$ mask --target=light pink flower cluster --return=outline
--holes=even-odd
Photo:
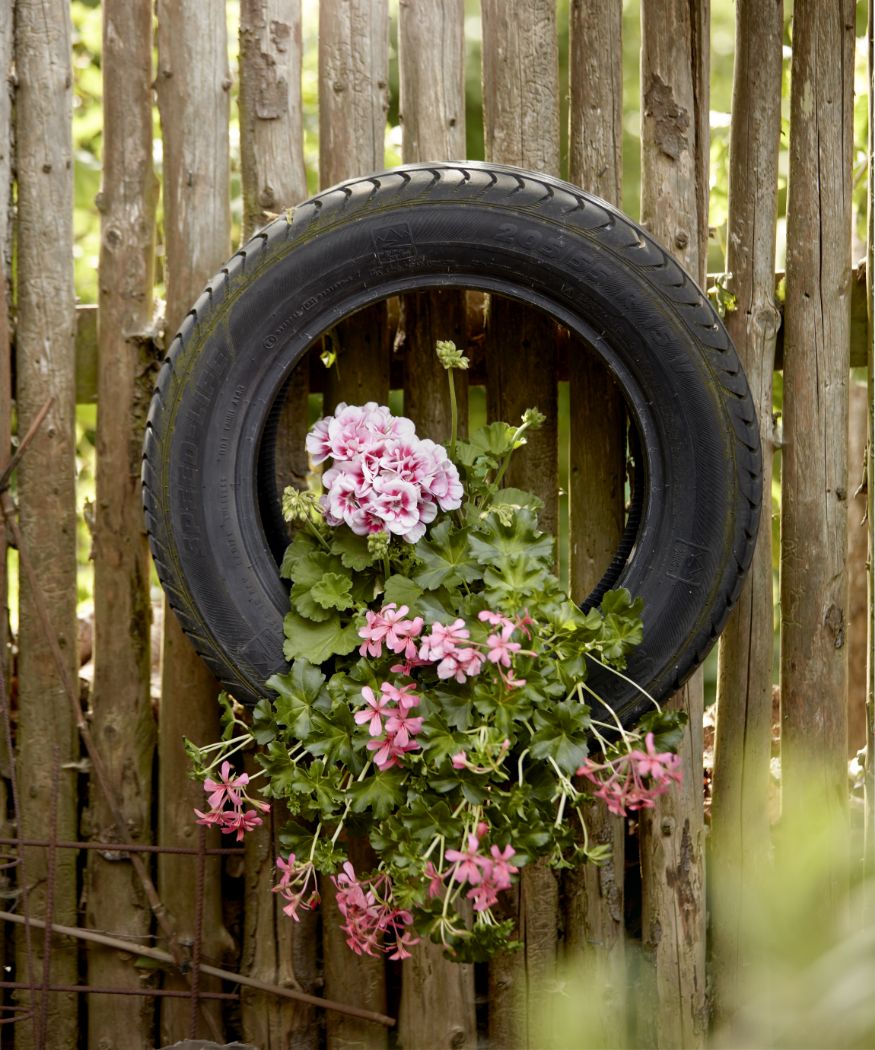
[[[257,810],[267,812],[270,808],[268,803],[250,798],[244,790],[249,783],[249,775],[244,773],[234,777],[230,762],[224,761],[220,769],[219,780],[207,777],[203,784],[210,809],[205,813],[195,809],[198,824],[219,827],[224,834],[236,833],[236,841],[242,841],[245,833],[264,823],[258,815]],[[255,808],[245,810],[246,802]]]
[[[484,911],[497,902],[499,892],[511,887],[511,875],[517,873],[519,869],[511,863],[516,851],[509,844],[502,849],[494,844],[489,847],[489,853],[485,853],[485,845],[481,850],[481,841],[488,831],[488,825],[482,821],[466,838],[466,848],[459,850],[446,850],[445,859],[454,863],[444,872],[439,872],[431,862],[427,862],[424,873],[429,882],[429,897],[435,897],[444,892],[444,881],[449,878],[449,882],[468,883],[470,887],[466,894],[467,899],[472,900],[474,911]]]
[[[420,697],[413,691],[415,687],[412,683],[398,687],[388,682],[382,682],[378,696],[370,686],[363,687],[361,693],[366,705],[354,714],[355,722],[360,725],[368,724],[368,732],[373,739],[368,741],[367,748],[374,753],[374,762],[381,771],[400,764],[400,759],[405,753],[418,749],[420,745],[415,738],[422,728],[423,718],[412,714],[413,709],[419,705]]]
[[[420,942],[413,929],[413,918],[410,912],[400,908],[394,903],[391,879],[384,872],[369,880],[359,880],[351,863],[346,861],[340,874],[331,878],[336,890],[336,900],[338,908],[345,921],[340,927],[347,935],[347,945],[357,954],[375,956],[387,953],[392,961],[410,957],[409,949]]]
[[[311,910],[317,907],[320,902],[316,870],[312,862],[298,863],[294,853],[290,853],[288,859],[284,861],[280,855],[276,859],[276,865],[280,875],[280,882],[273,888],[273,892],[280,894],[287,903],[283,908],[284,914],[299,922],[298,909]]]
[[[365,625],[357,632],[364,640],[359,649],[360,655],[375,658],[382,656],[384,644],[389,652],[403,655],[404,661],[392,666],[393,673],[410,674],[414,667],[435,664],[438,678],[443,680],[452,679],[462,683],[479,674],[487,661],[494,666],[508,687],[525,686],[525,680],[514,677],[511,661],[515,654],[535,655],[510,638],[519,629],[528,638],[530,634],[529,627],[533,622],[527,614],[515,620],[489,610],[483,610],[477,615],[480,621],[499,628],[498,632],[488,635],[485,645],[471,641],[469,629],[462,618],[458,618],[447,626],[436,620],[431,626],[428,634],[423,636],[423,617],[407,618],[410,609],[405,604],[398,608],[395,603],[390,603],[377,612],[367,611]]]
[[[334,415],[319,420],[307,435],[305,447],[316,465],[331,457],[334,465],[323,474],[324,493],[321,502],[328,524],[334,527],[344,523],[359,535],[388,531],[412,543],[421,538],[427,525],[436,517],[438,509],[451,510],[460,507],[463,491],[457,469],[442,446],[416,436],[414,424],[408,418],[392,416],[387,407],[370,402],[362,406],[338,405]]]
[[[610,812],[624,817],[628,812],[654,807],[655,799],[668,792],[671,783],[683,780],[680,757],[670,752],[656,752],[653,733],[647,733],[645,739],[645,750],[635,749],[605,764],[598,764],[587,758],[576,772],[598,786],[594,796],[604,800]]]

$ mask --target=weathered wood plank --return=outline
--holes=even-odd
[[[464,29],[464,0],[402,0],[399,9],[399,76],[403,162],[450,160],[465,156]],[[423,939],[402,967],[398,1039],[403,1050],[447,1050],[476,1047],[476,1028],[473,967],[446,961],[441,947]],[[419,434],[444,443],[450,436],[449,392],[446,374],[435,354],[436,339],[452,339],[459,347],[465,344],[465,292],[449,289],[412,294],[402,298],[404,344],[404,411],[416,423]],[[455,377],[461,433],[467,433],[467,377],[457,372]]]
[[[402,156],[405,163],[451,160],[465,157],[464,28],[464,5],[462,0],[402,0],[399,9],[399,62],[400,118],[403,131]],[[463,291],[437,290],[405,296],[402,302],[402,318],[399,327],[403,334],[405,415],[413,419],[421,433],[439,442],[449,438],[450,416],[448,383],[435,353],[435,340],[448,339],[464,346],[466,310]],[[455,373],[460,433],[467,431],[467,375]]]
[[[866,693],[866,736],[867,756],[875,755],[875,541],[872,534],[872,524],[875,520],[875,5],[869,4],[867,35],[868,63],[868,151],[866,293],[867,311],[866,342],[868,411],[867,415],[866,492],[867,519],[869,523],[867,574],[867,670]],[[871,876],[875,869],[875,762],[867,760],[864,776],[865,810],[865,831],[864,838],[866,871]],[[867,902],[867,915],[875,915],[875,880],[871,880],[871,887]]]
[[[150,587],[148,548],[143,525],[140,478],[142,436],[157,365],[146,334],[152,320],[154,268],[156,181],[152,166],[152,11],[120,0],[105,0],[102,63],[104,89],[103,178],[99,204],[101,214],[100,301],[96,497],[93,534],[94,586],[94,672],[92,702],[92,731],[127,824],[116,829],[109,803],[95,785],[91,804],[92,832],[99,840],[152,841],[152,767],[156,732],[150,701]],[[127,862],[108,860],[94,850],[89,855],[88,925],[138,939],[150,933],[150,907]],[[118,997],[93,995],[89,999],[89,1041],[96,1046],[147,1045],[153,1038],[153,1009],[148,1000],[121,1001]],[[88,983],[105,987],[140,987],[143,981],[131,961],[96,945],[89,952]]]
[[[14,124],[12,107],[14,42],[13,0],[0,0],[0,470],[4,470],[9,462],[12,409],[11,384],[11,334],[13,210]],[[8,690],[10,676],[9,597],[7,566],[7,540],[5,527],[0,530],[0,674]],[[10,757],[5,740],[5,732],[0,731],[0,825],[6,838],[15,833],[10,826],[9,786],[8,779],[11,772]],[[5,959],[13,952],[13,931],[7,930],[0,937]],[[11,870],[6,877],[7,886],[13,884],[14,874]]]
[[[240,94],[242,182],[244,205],[244,238],[250,235],[274,214],[306,197],[301,114],[301,77],[302,45],[300,0],[243,0],[240,15]],[[282,914],[282,901],[271,890],[276,879],[275,858],[279,851],[277,836],[281,821],[277,801],[265,827],[246,840],[242,971],[268,983],[291,984],[313,992],[317,981],[318,923],[310,912],[299,925]],[[312,1007],[248,989],[241,999],[241,1018],[245,1039],[263,1050],[314,1050],[320,1040],[319,1018]],[[286,485],[305,486],[308,466],[305,445],[309,386],[306,367],[296,369],[286,390],[276,438],[276,478],[278,494]]]
[[[230,78],[227,63],[227,34],[224,3],[186,4],[158,0],[158,99],[163,135],[165,239],[168,332],[174,332],[206,282],[226,260],[230,250],[228,133]],[[188,778],[188,764],[182,748],[183,734],[200,744],[218,740],[219,729],[215,682],[194,651],[171,611],[165,611],[162,657],[162,682],[159,724],[159,843],[167,845],[195,845],[199,831],[193,823],[193,807],[204,802],[201,787]],[[195,861],[190,857],[161,855],[158,865],[159,893],[176,921],[180,938],[192,937],[195,926]],[[222,923],[220,866],[217,858],[206,858],[202,953],[213,961],[220,960],[232,945]],[[187,1001],[167,999],[161,1003],[161,1042],[170,1044],[191,1034],[191,1007]],[[220,1025],[220,1011],[214,1000],[203,1008]],[[181,979],[166,979],[168,987],[188,987]],[[203,989],[217,988],[216,982],[202,978]]]
[[[244,238],[248,237],[274,215],[307,197],[303,149],[301,93],[302,35],[300,0],[243,0],[240,11],[240,135],[244,212],[243,216]]]
[[[510,6],[500,0],[482,0],[484,128],[487,160],[512,164],[555,175],[559,169],[559,96],[556,9],[552,0],[527,0]],[[555,535],[558,527],[557,426],[557,399],[554,324],[518,302],[491,298],[487,324],[487,412],[489,419],[518,420],[526,407],[537,407],[547,418],[542,429],[534,433],[507,473],[507,483],[535,492],[544,502],[541,525]],[[527,1020],[555,973],[558,934],[558,882],[552,871],[542,863],[526,868],[521,877],[516,915],[525,950],[517,953],[499,953],[490,964],[489,1036],[496,1046],[513,1047],[542,1042],[546,1033],[529,1032]]]
[[[851,0],[831,5],[799,0],[794,7],[785,327],[781,583],[782,808],[791,826],[801,827],[809,800],[815,797],[833,828],[847,820],[847,649],[845,645],[847,598],[847,461],[851,198],[854,6]],[[837,856],[820,898],[824,910],[836,906],[845,894],[846,860]]]
[[[388,81],[388,0],[321,0],[319,14],[320,150],[320,183],[324,188],[349,177],[371,173],[383,167]],[[324,402],[325,412],[332,412],[339,400],[358,405],[371,399],[385,404],[389,393],[389,361],[385,303],[369,308],[335,327],[332,344],[337,351],[337,364],[326,376]],[[384,960],[355,956],[346,945],[332,887],[326,878],[323,882],[323,942],[325,995],[385,1013],[386,995]],[[378,1026],[338,1015],[326,1017],[328,1050],[378,1049],[386,1046],[386,1031]],[[365,841],[350,842],[350,854],[357,872],[365,872],[373,866],[374,855]]]
[[[738,306],[724,318],[745,371],[759,417],[763,457],[763,502],[758,541],[750,574],[720,642],[718,672],[718,717],[712,797],[712,863],[714,1008],[716,1018],[724,1023],[742,996],[744,983],[753,963],[747,944],[760,873],[769,853],[769,818],[766,803],[769,787],[772,710],[773,605],[771,513],[772,439],[772,380],[779,315],[774,296],[775,225],[781,112],[780,101],[783,19],[783,0],[739,0],[731,143],[727,269]]]
[[[853,757],[866,744],[866,691],[867,669],[867,575],[868,539],[871,529],[867,528],[865,470],[867,434],[868,402],[866,386],[860,382],[851,382],[849,389],[848,462],[849,466],[848,545],[848,567],[849,587],[848,610],[848,756]]]
[[[570,591],[577,602],[583,600],[596,585],[612,557],[623,531],[626,427],[626,408],[606,368],[579,343],[572,340],[568,362],[570,413],[569,486],[569,541]],[[595,1029],[586,1034],[594,1045],[622,1045],[625,1041],[626,990],[624,904],[625,821],[609,813],[603,802],[596,801],[582,810],[591,842],[611,846],[611,855],[603,866],[586,865],[564,876],[565,953],[586,983],[586,990],[597,1002],[588,1014]],[[621,202],[622,160],[622,0],[601,3],[573,0],[569,13],[570,86],[569,145],[571,181],[619,206]]]
[[[702,782],[702,677],[699,671],[669,703],[688,711],[689,723],[679,752],[683,762],[684,784],[657,801],[655,808],[642,812],[640,840],[645,971],[651,994],[647,1009],[639,1011],[639,1040],[652,1047],[701,1046],[705,1032],[705,950],[704,841]],[[700,283],[704,282],[707,238],[708,94],[709,0],[642,0],[642,162],[641,213],[643,223]]]
[[[386,112],[388,107],[388,0],[321,0],[319,12],[320,152],[320,184],[324,189],[344,179],[380,171],[384,165]],[[355,405],[379,398],[381,390],[388,390],[389,376],[386,306],[380,302],[338,325],[333,333],[333,347],[337,352],[337,364],[326,377],[325,409],[330,413],[341,399]]]
[[[276,878],[275,859],[281,851],[278,836],[279,830],[288,815],[281,802],[277,799],[263,826],[245,838],[246,881],[241,972],[261,981],[318,995],[321,989],[316,950],[319,936],[319,917],[316,911],[301,912],[301,922],[295,922],[282,913],[283,900],[270,889]],[[322,1017],[311,1005],[287,1000],[250,988],[241,988],[241,1019],[243,1040],[262,1050],[315,1050],[320,1044]]]
[[[71,26],[67,5],[18,0],[15,11],[17,229],[17,409],[19,433],[24,433],[49,396],[54,402],[17,475],[21,534],[56,637],[67,660],[70,679],[77,680],[74,370],[75,305],[72,261],[73,235]],[[53,769],[53,753],[63,765],[78,757],[78,736],[67,697],[42,630],[34,594],[26,577],[21,583],[19,613],[19,656],[18,781],[22,837],[45,838],[53,795],[52,776],[59,776],[56,835],[77,837],[77,785],[74,771]],[[78,1037],[76,996],[58,993],[43,1003],[21,991],[16,1001],[35,1007],[33,1022],[16,1025],[15,1044],[18,1049],[40,1045],[50,1031],[53,1045],[75,1046]],[[77,923],[76,854],[64,851],[55,854],[51,917],[60,923]],[[30,915],[46,918],[47,854],[40,848],[22,848],[19,875]],[[51,979],[59,983],[76,983],[76,949],[65,945],[51,951]],[[24,938],[18,939],[17,979],[28,980]],[[33,937],[35,975],[42,974],[43,938]]]

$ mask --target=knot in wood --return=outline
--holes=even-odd
[[[674,833],[675,827],[675,820],[671,817],[663,817],[660,826],[661,833],[665,837],[669,837]]]
[[[677,161],[682,151],[688,150],[687,132],[690,120],[688,111],[676,104],[671,86],[665,83],[658,74],[652,73],[644,99],[645,116],[653,120],[653,135],[654,143],[665,156]]]
[[[843,647],[845,639],[845,634],[843,612],[840,608],[833,603],[828,608],[824,616],[824,625],[833,639],[834,648],[839,649]]]

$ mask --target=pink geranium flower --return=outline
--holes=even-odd
[[[364,698],[366,706],[360,710],[355,712],[354,719],[357,725],[368,724],[370,736],[375,737],[380,735],[383,730],[382,720],[391,709],[391,699],[384,694],[376,696],[370,686],[366,686],[361,689],[361,694]]]
[[[212,810],[220,808],[226,801],[233,805],[239,805],[241,800],[241,794],[239,790],[249,784],[249,775],[244,773],[232,777],[230,762],[226,761],[221,764],[218,782],[209,777],[204,780],[204,789],[208,796],[207,800]]]

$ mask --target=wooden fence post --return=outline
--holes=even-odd
[[[106,0],[103,13],[104,167],[98,206],[101,213],[101,250],[99,276],[97,487],[94,533],[95,670],[92,703],[92,731],[117,794],[114,805],[124,811],[126,827],[116,829],[109,804],[96,785],[92,785],[91,832],[100,840],[152,842],[152,765],[156,733],[150,698],[150,585],[148,549],[143,524],[140,476],[142,438],[157,365],[150,331],[153,303],[156,183],[152,165],[152,12],[146,6]],[[88,922],[91,927],[138,939],[148,934],[151,922],[150,908],[126,861],[108,860],[96,851],[89,852]],[[93,1046],[147,1045],[153,1038],[153,1004],[149,999],[123,1001],[117,996],[91,995],[89,1002],[89,1040]],[[143,979],[130,959],[95,945],[89,952],[88,983],[106,987],[140,987]]]
[[[875,874],[875,751],[875,543],[872,531],[875,524],[875,271],[875,163],[875,4],[869,3],[867,32],[868,50],[868,153],[866,286],[867,312],[867,401],[866,501],[868,529],[867,590],[867,670],[866,693],[866,736],[867,758],[864,773],[865,797],[865,869],[870,878]],[[875,880],[872,880],[867,902],[867,915],[875,916]]]
[[[157,88],[163,138],[168,335],[172,336],[207,281],[226,260],[230,252],[228,131],[230,76],[228,70],[225,4],[218,0],[192,4],[158,0],[158,65]],[[199,835],[192,808],[203,804],[203,790],[188,778],[188,764],[181,745],[184,734],[200,745],[218,740],[219,728],[215,681],[195,652],[165,602],[159,741],[159,842],[163,845],[193,846]],[[195,863],[191,857],[163,854],[158,863],[159,891],[183,938],[191,938],[197,925]],[[206,860],[202,909],[202,954],[217,962],[231,949],[230,939],[222,924],[220,860],[209,856]],[[168,1044],[194,1033],[196,1019],[187,1000],[164,999],[161,1006],[161,1041]],[[212,1026],[220,1023],[220,1011],[215,1000],[204,1006],[213,1019]],[[168,977],[166,987],[188,988],[182,978]],[[205,990],[219,987],[213,979],[201,978]]]
[[[24,433],[48,397],[54,401],[17,474],[21,534],[57,640],[66,659],[71,681],[77,681],[74,359],[75,306],[72,259],[73,235],[71,27],[67,5],[18,0],[15,9],[17,228],[17,411],[19,432]],[[77,838],[77,792],[75,772],[54,767],[76,761],[79,739],[69,702],[36,610],[38,598],[24,577],[20,586],[19,657],[18,781],[22,838]],[[47,852],[40,848],[21,848],[20,888],[27,896],[25,913],[75,925],[77,912],[76,856],[72,851],[55,851],[49,866]],[[77,1000],[72,994],[53,993],[44,1000],[22,991],[17,1001],[34,1009],[33,1023],[16,1025],[16,1048],[43,1045],[49,1031],[53,1046],[77,1045]],[[56,946],[49,959],[52,982],[77,983],[76,948]],[[24,938],[18,939],[17,979],[43,979],[43,939],[32,935],[33,961],[28,965]],[[52,828],[46,826],[53,811],[56,819]]]
[[[569,453],[569,535],[570,591],[575,600],[582,601],[596,585],[609,564],[623,531],[626,428],[626,408],[606,367],[578,341],[572,340],[569,356],[570,444]],[[580,994],[593,997],[594,1005],[586,1014],[594,1028],[585,1034],[590,1046],[625,1046],[626,989],[624,904],[625,820],[611,815],[602,801],[595,801],[583,810],[591,841],[612,847],[611,856],[603,866],[588,864],[565,874],[565,951],[574,976],[581,978]],[[570,180],[616,205],[621,206],[622,156],[622,0],[601,3],[573,0],[570,6],[569,80],[570,94],[569,130]]]
[[[769,788],[772,711],[773,606],[771,521],[772,431],[772,379],[779,315],[774,299],[778,160],[780,136],[783,0],[739,0],[737,7],[737,43],[731,133],[727,270],[737,305],[724,318],[745,371],[758,413],[763,454],[763,501],[758,540],[751,571],[719,644],[718,705],[712,808],[712,835],[709,876],[711,882],[715,1019],[724,1023],[740,1000],[749,968],[754,962],[747,945],[760,887],[758,878],[769,855],[770,831],[766,800]]]
[[[12,393],[11,388],[11,336],[13,208],[14,126],[12,109],[14,40],[13,0],[0,0],[0,471],[7,466],[11,452]],[[0,529],[0,674],[7,691],[10,683],[9,604],[7,565],[7,540],[5,527]],[[3,725],[0,720],[0,823],[5,837],[15,833],[10,826],[8,779],[12,771]],[[12,950],[14,932],[8,929],[0,933],[0,949],[7,960]],[[0,884],[11,888],[15,877],[14,871],[9,870]]]
[[[484,125],[487,160],[512,164],[555,175],[559,172],[559,96],[556,12],[554,0],[524,0],[511,6],[502,0],[482,0]],[[489,419],[518,420],[525,408],[536,407],[547,417],[543,428],[531,435],[528,446],[507,472],[507,483],[535,492],[544,502],[541,526],[556,535],[558,522],[557,446],[558,442],[555,324],[518,302],[491,298],[487,334],[487,411]],[[543,1042],[546,1033],[529,1031],[529,1017],[543,996],[546,983],[554,978],[557,952],[558,882],[553,872],[543,862],[527,867],[521,876],[516,905],[511,904],[525,948],[517,953],[499,953],[489,965],[489,1037],[495,1045],[510,1048]]]
[[[654,809],[641,812],[641,843],[643,930],[646,978],[653,995],[643,1003],[638,1016],[639,1040],[651,1047],[700,1047],[705,1035],[705,937],[703,793],[702,778],[702,678],[700,670],[670,703],[688,711],[690,721],[680,750],[685,777],[683,785],[658,801]],[[641,215],[643,224],[699,282],[704,285],[707,248],[709,0],[642,0],[642,56],[641,61],[642,129]]]
[[[240,15],[240,120],[245,239],[277,213],[305,198],[307,189],[303,152],[301,97],[302,34],[300,0],[243,0]],[[264,828],[246,838],[245,872],[245,900],[241,971],[268,983],[291,984],[313,993],[317,990],[318,915],[307,913],[299,924],[282,914],[282,901],[271,891],[276,878],[275,859],[279,850],[278,831],[284,817],[280,801],[275,801]],[[241,990],[241,1010],[244,1039],[263,1050],[314,1050],[319,1044],[321,1018],[312,1007],[250,989]],[[287,391],[277,436],[277,480],[279,492],[288,484],[304,485],[307,471],[305,442],[309,388],[306,362],[295,372]]]
[[[458,159],[465,155],[464,44],[464,0],[402,0],[399,9],[399,74],[404,163]],[[401,966],[401,997],[399,1015],[399,1044],[406,1050],[463,1050],[476,1046],[473,966],[445,961],[442,947],[423,939],[412,951],[412,957]],[[405,296],[402,301],[404,340],[404,409],[422,435],[440,442],[450,437],[449,393],[446,375],[435,354],[435,339],[453,339],[460,347],[465,345],[465,291],[449,289],[422,292]],[[465,423],[467,415],[467,383],[456,373],[460,420]]]
[[[343,179],[376,171],[383,167],[388,80],[388,0],[321,0],[319,25],[320,183],[325,188]],[[389,362],[385,303],[378,303],[337,326],[332,336],[338,353],[337,365],[326,376],[324,407],[330,414],[340,400],[357,405],[372,399],[385,404],[389,394]],[[332,885],[326,878],[322,882],[325,995],[377,1011],[386,1012],[385,963],[380,959],[355,956],[346,945]],[[385,1028],[332,1013],[326,1019],[329,1050],[377,1050],[387,1045]],[[375,857],[366,840],[350,842],[350,858],[357,871],[371,869]]]
[[[847,440],[851,269],[850,265],[854,0],[830,5],[798,0],[794,8],[784,358],[784,423],[781,584],[782,622],[781,683],[782,725],[782,812],[791,826],[801,828],[814,801],[820,818],[835,829],[847,823],[847,651],[845,644],[847,597]],[[846,893],[847,857],[835,856],[820,897],[824,912],[839,906]]]

